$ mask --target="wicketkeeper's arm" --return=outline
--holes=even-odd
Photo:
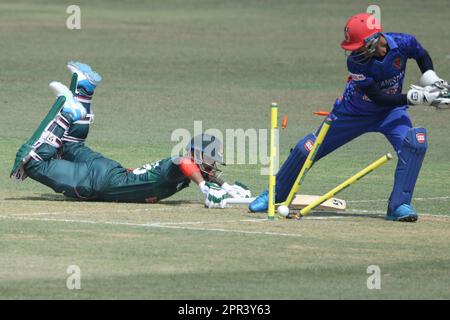
[[[422,73],[422,74],[428,71],[429,70],[434,70],[433,62],[432,61],[431,57],[427,51],[425,50],[424,49],[424,54],[418,58],[416,60],[418,66]]]
[[[396,107],[407,104],[407,98],[406,94],[399,93],[393,94],[389,94],[382,92],[378,85],[374,81],[372,84],[366,87],[362,87],[361,89],[367,96],[372,101],[380,105],[392,107]]]

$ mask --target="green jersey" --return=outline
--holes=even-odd
[[[108,201],[133,202],[142,202],[153,203],[171,196],[177,192],[187,187],[191,180],[184,176],[177,163],[178,158],[166,158],[143,166],[132,171],[122,168],[117,168],[111,171],[112,175],[108,186],[100,195],[101,200]]]

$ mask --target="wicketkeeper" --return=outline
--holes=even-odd
[[[85,64],[78,62],[69,62],[68,67],[72,74],[71,89],[58,82],[53,82],[49,85],[58,98],[34,134],[17,152],[11,176],[22,181],[28,176],[37,181],[68,197],[83,200],[125,202],[139,202],[154,203],[169,197],[188,186],[192,180],[206,197],[205,206],[210,208],[219,207],[222,200],[229,197],[250,197],[251,193],[244,185],[237,183],[232,186],[220,179],[221,171],[217,165],[223,165],[222,144],[216,137],[205,134],[194,137],[186,148],[185,155],[163,159],[143,166],[135,170],[127,169],[117,162],[91,150],[85,143],[94,116],[91,104],[95,89],[101,82],[101,76]]]
[[[398,158],[393,189],[388,202],[387,220],[414,222],[419,218],[411,203],[414,189],[428,145],[426,129],[413,126],[407,110],[410,105],[430,105],[440,108],[449,106],[449,84],[436,75],[431,57],[413,35],[399,33],[385,33],[377,20],[371,15],[363,13],[351,17],[347,22],[344,30],[345,39],[340,46],[348,52],[347,64],[349,76],[343,96],[336,100],[330,115],[334,120],[322,145],[315,159],[319,159],[361,135],[370,132],[378,132],[385,136],[397,152]],[[285,201],[316,137],[312,132],[299,141],[283,164],[276,176],[276,203]],[[418,86],[412,85],[406,95],[401,93],[405,75],[406,63],[408,59],[415,59],[422,73]],[[268,206],[268,195],[266,190],[250,204],[249,209],[255,212],[266,211]]]

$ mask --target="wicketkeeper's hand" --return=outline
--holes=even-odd
[[[435,85],[425,86],[427,87],[422,87],[415,85],[411,85],[409,90],[407,94],[408,103],[414,105],[429,105],[434,106],[438,108],[444,108],[450,106],[450,97],[448,91],[445,89],[440,88]]]
[[[445,80],[439,77],[434,70],[429,70],[422,74],[422,75],[420,79],[419,80],[419,86],[424,87],[430,86],[434,86],[441,89],[450,89],[448,81]]]
[[[247,186],[237,181],[236,181],[234,185],[230,185],[227,183],[222,184],[222,189],[224,189],[231,197],[236,198],[250,198],[251,196],[251,192]]]
[[[222,189],[219,185],[211,183],[209,186],[209,190],[205,200],[205,207],[210,208],[221,208],[221,204],[220,206],[221,201],[225,199],[230,197],[225,190]]]

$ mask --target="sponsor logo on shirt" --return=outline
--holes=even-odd
[[[404,76],[405,75],[403,71],[397,75],[389,79],[388,79],[381,81],[380,85],[382,88],[391,87],[399,83],[400,81]]]
[[[362,81],[366,79],[366,77],[362,74],[358,74],[350,73],[350,76],[352,80],[357,81]]]
[[[417,133],[416,136],[417,141],[420,143],[425,143],[426,140],[425,135],[424,133]]]

